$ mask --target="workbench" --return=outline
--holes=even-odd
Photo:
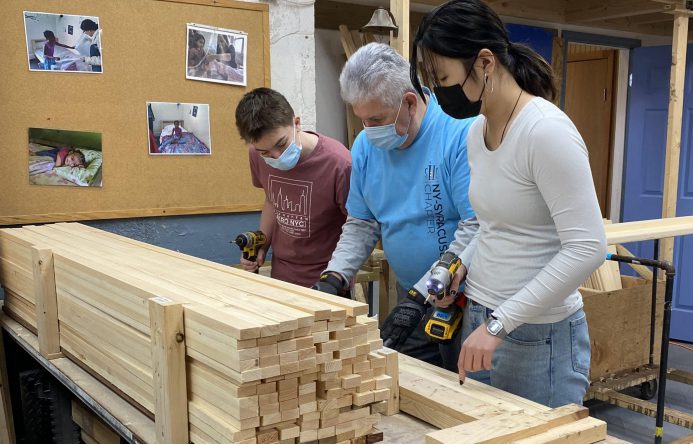
[[[155,443],[155,422],[76,364],[67,358],[46,359],[39,353],[38,337],[2,312],[0,316],[0,325],[4,337],[14,342],[63,385],[96,416],[121,436],[124,441],[130,443]],[[416,444],[424,442],[424,436],[428,433],[439,429],[406,413],[398,413],[391,416],[382,415],[378,427],[384,434],[384,443],[397,444]],[[604,444],[626,444],[627,442],[609,436],[607,440],[599,441]],[[13,436],[11,423],[7,428],[0,427],[0,433],[8,433]],[[3,381],[7,381],[6,366],[4,360],[1,366]],[[7,386],[3,382],[3,391],[6,396]],[[6,435],[0,434],[0,440],[4,441]]]

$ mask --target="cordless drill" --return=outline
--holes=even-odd
[[[256,231],[244,232],[238,235],[232,243],[235,243],[242,251],[243,258],[252,262],[257,259],[258,250],[266,245],[267,240],[265,234],[261,231]]]
[[[435,307],[425,327],[425,331],[430,338],[435,341],[444,343],[452,340],[459,329],[462,318],[464,306],[466,302],[466,298],[461,293],[457,293],[460,294],[451,305],[445,308],[441,308]],[[434,297],[438,300],[442,300],[449,292],[453,277],[455,273],[461,264],[461,260],[453,252],[446,252],[442,256],[431,272],[431,276],[426,283],[429,297]]]

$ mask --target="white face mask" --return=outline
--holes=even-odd
[[[411,122],[411,118],[404,135],[399,135],[396,130],[396,123],[402,107],[402,103],[401,101],[396,118],[392,124],[372,127],[366,127],[364,124],[364,130],[369,141],[372,144],[378,148],[388,151],[399,148],[406,140],[408,136],[408,132]]]
[[[263,157],[266,164],[273,168],[285,171],[289,170],[295,167],[299,160],[303,147],[296,144],[296,129],[294,126],[294,140],[282,153],[277,159],[269,157]]]

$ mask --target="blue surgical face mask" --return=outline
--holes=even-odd
[[[285,171],[289,170],[295,167],[301,155],[302,147],[296,144],[296,130],[294,127],[294,140],[282,153],[277,159],[269,157],[263,157],[266,164],[273,168]]]
[[[402,101],[395,120],[392,124],[372,127],[366,127],[364,124],[364,130],[369,141],[372,144],[378,148],[388,151],[399,148],[406,140],[408,136],[407,132],[411,123],[411,119],[404,134],[400,135],[397,133],[395,125],[402,107]]]

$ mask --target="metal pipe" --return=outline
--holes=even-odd
[[[654,348],[655,336],[656,314],[657,290],[658,273],[656,269],[653,268],[652,292],[651,313],[650,331],[649,354],[649,365],[654,365]],[[653,259],[658,262],[659,258],[659,239],[654,239],[654,246]]]
[[[620,262],[640,264],[652,267],[655,274],[654,279],[656,281],[657,268],[665,271],[666,276],[664,302],[663,324],[662,331],[660,359],[659,366],[659,387],[657,403],[655,437],[654,444],[661,444],[663,436],[664,408],[666,389],[666,382],[668,362],[669,338],[671,319],[671,309],[673,290],[673,285],[675,274],[675,268],[672,263],[665,261],[653,260],[649,259],[607,254],[607,260],[611,260]]]

